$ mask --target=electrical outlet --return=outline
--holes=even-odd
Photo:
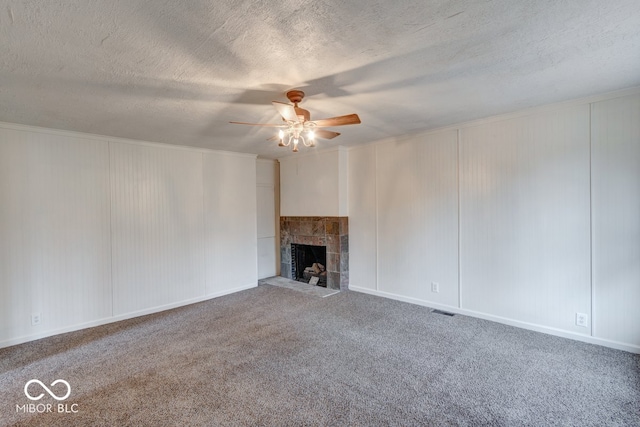
[[[579,326],[583,327],[587,327],[588,321],[588,315],[584,313],[576,313],[576,325]]]
[[[431,284],[431,288],[432,292],[437,293],[439,293],[440,292],[440,288],[439,283],[435,282],[432,282]]]
[[[35,326],[40,324],[41,322],[41,314],[39,313],[33,313],[31,316],[31,322],[32,326]]]

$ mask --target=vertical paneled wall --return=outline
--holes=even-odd
[[[593,154],[592,171],[593,249],[594,322],[594,336],[618,342],[640,344],[640,311],[638,307],[640,300],[640,94],[592,104],[592,150]]]
[[[342,146],[337,148],[325,151],[317,151],[313,149],[280,159],[281,211],[281,216],[348,216],[348,185],[347,181],[348,153]]]
[[[276,223],[280,221],[276,219],[276,192],[278,176],[278,163],[272,160],[258,159],[256,165],[257,216],[258,252],[258,279],[270,277],[277,275],[277,267],[278,261],[276,255],[278,251],[276,235]]]
[[[460,136],[461,216],[460,220],[461,248],[462,308],[529,323],[588,334],[589,328],[575,326],[575,312],[590,314],[590,304],[589,105],[580,105],[548,113],[506,120],[463,129]]]
[[[376,146],[366,145],[350,150],[349,155],[348,179],[349,185],[349,266],[350,284],[355,284],[362,289],[377,290],[377,232],[376,169]]]
[[[447,306],[455,311],[640,352],[640,182],[640,96],[636,93],[626,97],[554,107],[509,118],[487,120],[455,129],[352,148],[349,154],[349,210],[351,257],[350,289],[436,306]],[[587,326],[576,326],[576,313],[587,314]],[[431,292],[430,282],[439,282],[440,293]]]
[[[109,208],[109,161],[107,144],[103,142],[12,129],[0,128],[0,344],[13,338],[33,335],[38,336],[49,330],[61,328],[70,324],[80,324],[111,315],[111,264]],[[39,314],[41,324],[31,325],[31,314]]]
[[[202,153],[178,148],[137,145],[122,143],[110,143],[113,265],[113,294],[114,314],[118,315],[196,298],[204,293],[205,283],[203,255],[203,182]]]
[[[231,289],[245,287],[250,284],[257,284],[256,175],[256,159],[252,156],[241,156],[233,154],[204,153],[205,184],[204,188],[206,269],[207,284],[206,295],[213,296],[223,294]]]
[[[406,140],[379,145],[377,154],[378,246],[378,289],[383,292],[398,293],[408,297],[450,305],[456,305],[458,301],[458,216],[457,175],[457,131],[450,131],[430,135],[414,140]],[[439,284],[439,292],[432,292],[431,283]]]
[[[0,347],[79,328],[95,325],[201,300],[257,285],[256,164],[254,155],[225,153],[128,141],[110,141],[105,138],[2,123],[0,127]],[[31,314],[38,314],[41,321],[39,325],[31,325]]]

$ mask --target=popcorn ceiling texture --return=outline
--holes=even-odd
[[[237,0],[176,2],[169,0],[143,0],[120,2],[0,0],[0,121],[150,141],[253,153],[272,158],[291,154],[264,140],[274,135],[271,130],[230,125],[229,120],[276,123],[279,119],[269,101],[285,101],[284,91],[299,87],[308,94],[301,106],[311,111],[313,119],[358,112],[364,124],[340,128],[342,135],[331,141],[320,141],[318,149],[338,145],[352,145],[407,134],[534,106],[640,85],[640,17],[637,0],[564,0],[528,1],[428,0],[280,1]]]
[[[430,312],[429,308],[348,291],[323,298],[265,284],[256,288],[173,310],[0,349],[0,425],[43,426],[142,426],[413,426],[424,425],[505,426],[640,426],[640,355],[592,345],[460,315],[450,317]],[[14,406],[31,403],[23,393],[24,384],[35,377],[47,385],[60,378],[69,382],[72,391],[65,404],[78,404],[76,414],[18,414]],[[40,403],[58,403],[47,395]]]

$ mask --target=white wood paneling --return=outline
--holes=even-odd
[[[276,246],[276,237],[265,237],[258,239],[258,244],[257,248],[258,256],[258,279],[272,277],[277,275],[276,264],[277,263],[276,256],[277,247]]]
[[[257,248],[258,254],[258,279],[276,276],[277,264],[276,254],[279,249],[276,245],[276,223],[275,190],[274,185],[264,184],[258,184],[256,188],[257,196],[257,228],[258,244]]]
[[[243,287],[253,284],[257,285],[257,226],[256,207],[257,203],[256,184],[256,158],[251,156],[240,156],[222,153],[204,153],[204,189],[206,256],[206,295],[216,295],[232,289]]]
[[[257,228],[258,238],[271,237],[275,237],[276,232],[275,221],[276,223],[275,212],[275,190],[273,185],[258,184],[256,189],[257,193]]]
[[[278,172],[277,161],[273,160],[265,159],[256,159],[256,183],[259,185],[270,185],[275,186],[277,182],[278,176]]]
[[[588,334],[590,329],[574,325],[576,312],[591,314],[590,253],[590,207],[589,106],[585,104],[533,116],[516,118],[460,130],[460,210],[462,308],[524,322]]]
[[[460,209],[460,308],[449,306],[451,311],[630,351],[640,352],[640,320],[637,308],[640,296],[640,96],[636,90],[621,97],[600,96],[596,99],[546,107],[453,127],[460,132],[458,166]],[[410,159],[396,141],[386,141],[349,150],[349,184],[351,289],[428,306],[448,307],[419,294],[420,280],[412,281],[395,263],[407,265],[414,257],[405,260],[397,251],[408,253],[420,246],[419,239],[408,232],[417,222],[419,231],[426,226],[414,218],[425,217],[418,189],[423,181],[415,164],[423,158]],[[576,312],[587,313],[589,320],[587,328],[575,326]],[[405,137],[411,145],[434,133]],[[366,216],[372,205],[379,209],[376,218]],[[377,202],[370,192],[377,180]],[[370,252],[378,244],[377,262]],[[378,280],[378,287],[367,285]],[[439,180],[440,170],[432,180]]]
[[[277,224],[279,220],[276,216],[277,209],[276,202],[276,191],[278,178],[278,171],[277,162],[271,160],[259,159],[256,161],[257,203],[257,229],[258,241],[257,245],[258,257],[258,279],[276,276],[277,272],[277,266],[278,262],[277,255],[279,248],[277,245]]]
[[[378,254],[378,290],[453,306],[458,305],[458,225],[457,134],[454,130],[429,135],[422,138],[377,145],[377,178]],[[432,292],[431,282],[439,283],[440,293]]]
[[[214,152],[128,140],[111,141],[107,137],[0,123],[0,347],[171,308],[256,285],[257,243],[256,220],[256,161],[253,155]],[[234,279],[217,284],[214,293],[208,293],[207,280],[213,270],[236,271]],[[209,163],[209,181],[204,181],[203,156],[223,160]],[[209,245],[213,232],[222,253],[213,255]],[[41,324],[31,326],[31,314],[40,314]],[[205,227],[205,218],[221,230]],[[239,253],[245,256],[243,264],[238,265]],[[204,255],[221,257],[213,261]]]
[[[346,174],[340,172],[340,167],[346,167],[346,163],[340,159],[345,157],[338,148],[332,150],[322,151],[314,151],[309,154],[300,154],[280,159],[281,211],[281,216],[339,216],[345,212],[347,208],[341,206],[341,201],[346,201],[346,181],[339,179]]]
[[[640,347],[640,123],[640,95],[630,96],[594,103],[592,107],[592,199],[593,223],[594,336],[609,340],[633,344]]]
[[[118,315],[195,298],[205,293],[203,230],[203,186],[202,153],[180,149],[117,143],[110,143],[113,250],[113,284],[114,314]]]
[[[349,187],[349,277],[350,287],[377,289],[377,273],[376,190],[376,146],[370,145],[350,150],[349,155],[348,177]]]
[[[111,303],[108,146],[106,142],[2,128],[0,132],[0,342],[27,336],[40,336],[69,324],[85,323],[110,316],[112,309]],[[41,325],[31,326],[31,313],[41,314]]]

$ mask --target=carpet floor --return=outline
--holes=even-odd
[[[0,349],[0,425],[49,426],[100,425],[111,426],[199,426],[413,426],[424,425],[481,426],[640,426],[640,356],[459,315],[452,317],[434,313],[424,307],[347,291],[323,298],[280,287],[263,285],[249,290],[173,310]],[[28,387],[31,397],[43,393],[43,399],[31,402],[24,394],[25,383],[37,378],[60,398],[67,389],[62,383],[51,386],[55,379],[65,379],[72,390],[68,399],[59,402],[37,383]],[[53,406],[52,412],[28,413],[28,404]]]

